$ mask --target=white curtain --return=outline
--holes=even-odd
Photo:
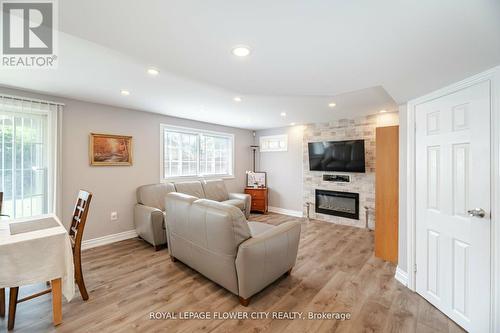
[[[38,214],[41,210],[37,206],[40,199],[38,183],[43,179],[43,207],[43,213],[53,213],[62,218],[61,196],[62,182],[61,138],[63,105],[58,103],[0,94],[0,190],[4,192],[4,203],[8,205],[3,210],[9,210],[13,218],[25,217]]]

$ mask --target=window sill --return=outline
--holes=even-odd
[[[212,176],[195,176],[177,177],[173,177],[161,179],[160,182],[161,183],[179,182],[184,181],[197,181],[215,179],[231,180],[237,178],[233,175],[228,175],[224,176],[220,175],[214,175]]]

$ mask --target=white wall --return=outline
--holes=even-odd
[[[260,136],[288,134],[288,150],[285,152],[262,152],[258,154],[257,171],[266,171],[269,190],[269,206],[274,207],[301,212],[303,208],[302,189],[302,162],[303,154],[302,150],[303,130],[303,126],[289,127],[257,131],[255,144],[259,144],[259,140]]]
[[[98,104],[31,93],[0,87],[0,93],[19,96],[38,98],[67,104],[63,110],[62,157],[63,161],[62,174],[62,188],[63,222],[69,224],[78,189],[82,188],[93,192],[94,196],[85,232],[84,239],[91,239],[134,229],[133,220],[133,207],[136,202],[136,188],[141,185],[160,182],[160,123],[204,129],[231,133],[235,135],[235,179],[226,181],[229,191],[242,192],[245,184],[245,171],[251,169],[251,155],[249,146],[254,143],[251,131],[204,123],[150,113]],[[129,135],[133,136],[133,166],[126,167],[89,167],[88,145],[90,132]],[[110,221],[111,211],[118,211],[119,221]]]

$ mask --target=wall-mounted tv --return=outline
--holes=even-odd
[[[351,172],[365,173],[365,157],[364,140],[351,140],[349,141],[336,141],[314,142],[308,143],[309,161],[310,171],[328,171]]]

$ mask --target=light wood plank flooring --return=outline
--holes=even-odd
[[[395,266],[373,257],[373,232],[361,229],[315,221],[309,221],[277,214],[253,215],[251,220],[275,224],[291,220],[302,220],[302,232],[298,259],[291,276],[282,278],[255,296],[247,309],[239,305],[238,298],[181,263],[170,261],[167,249],[155,252],[152,247],[137,238],[83,251],[83,267],[90,300],[84,303],[78,293],[71,302],[63,304],[63,324],[54,329],[51,323],[51,304],[49,295],[18,305],[15,332],[237,332],[450,332],[464,332],[460,328],[422,298],[404,287],[394,279]],[[174,312],[187,311],[248,311],[351,312],[352,318],[346,321],[322,320],[149,320],[150,311]],[[20,288],[20,297],[34,290],[36,286]],[[6,331],[6,319],[0,319],[0,332]]]

